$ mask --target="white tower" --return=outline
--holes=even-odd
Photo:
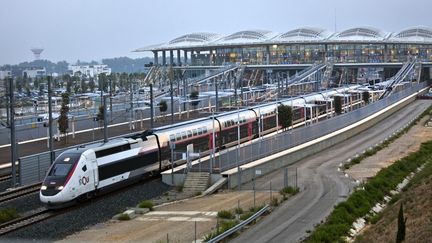
[[[40,58],[40,55],[43,51],[45,49],[41,48],[32,48],[31,50],[34,55],[34,59],[37,60],[41,59]]]

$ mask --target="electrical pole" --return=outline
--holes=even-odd
[[[17,160],[17,156],[16,149],[17,151],[16,136],[15,130],[14,115],[14,91],[13,78],[9,78],[9,100],[10,106],[9,104],[10,111],[9,122],[11,138],[11,158],[12,178],[12,187],[13,189],[16,185],[16,167],[15,163]]]
[[[106,96],[103,96],[103,110],[104,110],[103,114],[104,130],[104,143],[107,143],[108,142],[107,127],[107,111],[106,100]]]
[[[53,123],[52,112],[52,95],[51,82],[52,76],[47,76],[48,90],[48,111],[49,119],[48,124],[49,138],[49,142],[50,160],[51,164],[52,164],[54,160],[53,143],[53,134],[52,127]]]
[[[154,107],[153,94],[153,84],[151,83],[149,84],[150,88],[150,127],[152,130],[154,126],[153,122],[154,120],[154,109],[153,111]]]
[[[174,124],[174,107],[173,92],[173,81],[172,79],[168,80],[170,81],[170,96],[171,106],[170,104],[171,108],[171,124]]]

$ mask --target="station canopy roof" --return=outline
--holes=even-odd
[[[395,40],[421,42],[432,42],[432,29],[428,27],[424,26],[416,26],[418,27],[414,27],[408,28],[394,35],[393,39]]]
[[[344,30],[340,32],[332,32],[324,29],[311,27],[304,27],[290,30],[281,34],[273,31],[252,29],[237,32],[227,35],[223,35],[215,33],[205,32],[199,32],[186,34],[173,39],[165,43],[148,46],[134,50],[135,52],[167,50],[186,49],[211,47],[215,47],[268,44],[289,43],[300,43],[309,42],[318,43],[322,42],[326,43],[339,42],[419,42],[432,43],[432,29],[425,26],[418,26],[405,29],[397,33],[386,32],[372,27],[357,27]]]
[[[276,41],[285,42],[295,42],[312,41],[323,40],[328,39],[331,35],[332,33],[323,29],[310,27],[302,27],[304,28],[300,28],[289,31],[282,34],[273,39],[273,41],[278,42]]]
[[[338,41],[381,41],[387,39],[391,34],[392,33],[387,33],[372,27],[355,27],[357,28],[353,28],[345,30],[334,35],[332,39]]]

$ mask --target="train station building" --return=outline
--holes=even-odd
[[[424,26],[418,26],[395,32],[388,32],[370,27],[362,27],[352,28],[339,32],[331,32],[323,29],[306,27],[292,30],[282,33],[278,33],[266,30],[246,30],[227,35],[203,32],[186,34],[164,43],[136,49],[135,52],[153,52],[155,65],[174,65],[178,66],[186,64],[194,66],[215,66],[235,64],[254,65],[311,64],[317,62],[330,61],[334,63],[401,63],[415,57],[418,61],[427,62],[432,62],[432,29]]]

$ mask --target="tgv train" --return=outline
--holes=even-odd
[[[220,114],[213,117],[202,118],[157,128],[150,132],[145,132],[118,139],[114,139],[104,144],[98,144],[67,150],[58,156],[50,168],[43,182],[40,192],[40,200],[49,206],[56,206],[91,197],[104,190],[134,179],[140,178],[149,173],[158,172],[169,165],[169,160],[171,155],[170,146],[175,145],[176,151],[185,151],[188,144],[194,144],[194,151],[200,151],[204,154],[209,154],[213,147],[218,150],[237,144],[239,138],[241,142],[250,140],[260,135],[264,135],[277,129],[276,109],[279,104],[293,106],[293,124],[299,123],[309,118],[313,118],[314,114],[306,108],[306,104],[313,103],[324,98],[329,98],[340,93],[344,93],[359,86],[355,86],[348,88],[342,88],[331,90],[321,93],[274,102],[246,109]],[[329,111],[332,107],[321,108],[313,112],[319,114]]]

